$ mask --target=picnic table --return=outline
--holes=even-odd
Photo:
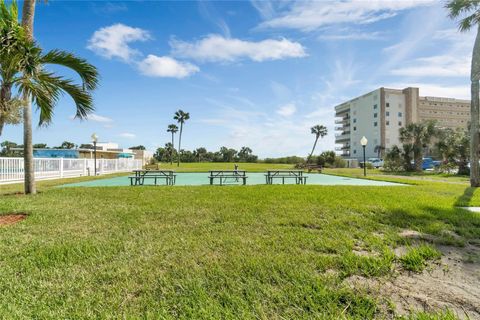
[[[317,171],[320,173],[322,172],[323,168],[322,166],[318,165],[307,165],[306,168],[309,173],[312,171],[316,170]]]
[[[216,179],[220,180],[219,181],[219,184],[222,185],[229,181],[232,181],[237,182],[242,181],[242,185],[246,185],[246,181],[248,177],[246,175],[246,171],[240,170],[213,170],[209,171],[210,175],[209,174],[210,185],[213,185]]]
[[[157,181],[164,179],[166,185],[175,185],[176,179],[176,175],[174,171],[170,170],[152,169],[154,170],[134,170],[133,173],[134,175],[129,177],[131,185],[144,185],[145,179],[149,179],[153,180],[155,185],[157,185]]]
[[[282,184],[285,184],[285,179],[295,179],[295,183],[298,184],[306,184],[306,181],[307,177],[303,175],[303,170],[295,170],[291,169],[293,170],[267,170],[266,174],[265,175],[267,184],[273,184],[273,180],[276,179],[280,179],[282,180]]]

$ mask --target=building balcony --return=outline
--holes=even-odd
[[[350,136],[340,136],[335,138],[335,143],[339,144],[343,143],[351,141],[350,140]]]
[[[346,113],[348,117],[348,113],[350,110],[350,108],[346,108],[342,110],[336,110],[335,115],[337,117],[344,116]]]
[[[339,119],[335,120],[335,124],[351,125],[350,124],[350,118],[341,118],[343,119]]]
[[[349,139],[350,137],[350,131],[342,131],[344,132],[335,134],[336,141],[337,140],[340,138],[344,139],[342,138]]]

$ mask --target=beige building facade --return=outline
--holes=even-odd
[[[366,158],[377,157],[378,153],[375,151],[377,146],[387,150],[395,145],[399,145],[399,129],[408,124],[428,120],[435,120],[440,127],[454,128],[466,128],[470,117],[470,101],[450,98],[436,97],[423,97],[419,95],[419,88],[410,87],[403,89],[392,89],[383,87],[343,103],[335,107],[336,125],[335,129],[337,132],[335,140],[337,152],[345,158],[361,159],[363,155],[360,139],[365,136],[369,141],[366,147]]]

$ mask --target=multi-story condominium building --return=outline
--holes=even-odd
[[[366,148],[366,157],[377,157],[376,147],[380,146],[387,150],[395,145],[399,145],[399,129],[410,123],[419,122],[426,120],[436,120],[439,126],[451,128],[466,128],[470,117],[470,101],[450,98],[430,97],[419,97],[419,89],[411,87],[402,90],[385,88],[382,87],[366,94],[343,103],[335,107],[336,117],[335,128],[337,132],[335,142],[339,146],[335,147],[343,157],[361,159],[363,155],[360,140],[364,135],[368,140]]]

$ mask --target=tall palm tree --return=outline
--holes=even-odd
[[[421,172],[422,170],[424,149],[426,148],[437,131],[435,127],[435,121],[424,121],[426,122],[415,123],[411,123],[406,126],[401,128],[399,132],[400,134],[400,141],[405,145],[410,145],[413,153],[414,163],[415,170]]]
[[[33,40],[33,20],[35,5],[35,0],[25,0],[23,8],[22,25],[23,35],[18,38],[18,44],[9,55],[0,55],[0,73],[2,82],[10,84],[9,90],[13,90],[22,96],[24,108],[24,154],[25,194],[32,194],[36,193],[34,176],[32,134],[32,116],[31,103],[35,103],[40,112],[39,125],[47,125],[52,121],[54,107],[63,93],[67,93],[73,100],[76,106],[76,117],[83,118],[94,109],[91,91],[95,89],[98,83],[98,73],[95,67],[70,53],[58,50],[54,50],[44,53]],[[77,73],[82,80],[82,85],[75,84],[72,80],[63,78],[45,69],[48,64],[59,65],[70,69]],[[2,0],[0,2],[0,20],[7,19],[6,16],[13,14],[15,19],[17,10],[15,1],[11,5],[9,11]],[[10,91],[5,97],[12,96]]]
[[[172,139],[171,143],[173,147],[174,145],[174,135],[178,130],[178,126],[174,124],[169,124],[168,127],[167,132],[170,132],[171,134]],[[170,156],[170,164],[173,164],[173,153],[171,153]]]
[[[377,154],[377,158],[381,158],[382,152],[385,151],[386,148],[384,146],[380,145],[376,145],[374,149],[374,152],[378,153]]]
[[[319,138],[322,138],[327,135],[328,131],[326,127],[322,125],[316,125],[312,127],[311,128],[311,133],[315,135],[315,141],[311,152],[307,159],[307,164],[309,163],[310,159],[312,156],[316,147]]]
[[[471,187],[480,187],[479,166],[479,147],[480,139],[479,135],[480,119],[480,82],[480,6],[480,1],[476,0],[451,0],[445,5],[449,12],[449,16],[453,19],[463,16],[459,23],[459,28],[462,32],[467,31],[474,27],[478,29],[472,54],[471,71],[470,79],[471,81],[471,104],[470,143],[470,181]]]
[[[24,184],[25,194],[35,194],[36,190],[34,172],[33,147],[32,138],[32,110],[30,100],[25,94],[23,97],[23,106],[24,104],[23,114],[24,147]],[[22,13],[22,25],[25,30],[26,36],[29,41],[33,41],[34,37],[33,38],[34,17],[36,0],[25,0],[23,4]]]
[[[178,154],[177,158],[178,158],[177,166],[181,165],[180,164],[181,144],[182,135],[183,127],[184,123],[188,120],[189,120],[190,116],[188,112],[185,112],[181,110],[179,110],[175,112],[174,116],[174,120],[176,120],[180,125],[179,139],[178,148]]]

